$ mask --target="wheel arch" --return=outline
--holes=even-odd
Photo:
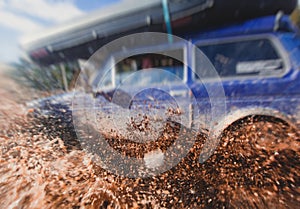
[[[221,118],[210,132],[210,137],[212,137],[215,139],[219,139],[224,131],[233,124],[239,121],[249,117],[253,117],[258,116],[271,118],[275,119],[280,120],[286,123],[290,126],[294,128],[296,128],[296,121],[290,116],[283,113],[278,110],[269,108],[253,107],[249,107],[251,108],[246,108],[235,110],[230,112],[223,118]]]

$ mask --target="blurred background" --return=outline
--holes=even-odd
[[[13,77],[23,88],[28,87],[27,92],[33,89],[36,94],[30,93],[29,96],[38,97],[62,90],[66,90],[71,89],[79,69],[77,66],[65,64],[65,85],[61,70],[61,64],[58,66],[42,66],[32,62],[22,47],[22,42],[27,39],[35,39],[36,36],[43,33],[48,30],[52,30],[63,23],[64,27],[70,23],[75,19],[77,20],[98,9],[102,9],[120,1],[131,1],[129,0],[92,0],[87,3],[85,0],[0,0],[0,70],[4,77]],[[2,89],[12,85],[7,85],[6,79],[0,79]],[[46,74],[45,68],[49,69]]]
[[[88,2],[80,0],[0,0],[0,59],[1,71],[4,71],[16,79],[19,84],[42,92],[47,95],[49,92],[66,91],[71,90],[74,86],[75,82],[80,70],[80,65],[101,45],[87,46],[78,49],[80,55],[74,50],[71,52],[76,56],[76,60],[67,56],[69,52],[56,54],[52,57],[52,46],[48,45],[46,41],[42,43],[43,47],[39,48],[40,43],[31,45],[36,40],[44,36],[62,31],[69,27],[83,25],[90,22],[92,18],[97,18],[102,15],[97,12],[102,12],[111,7],[117,3],[134,4],[135,0],[92,0]],[[300,25],[300,12],[299,7],[291,14],[291,19],[298,25]],[[77,59],[78,56],[85,59]]]

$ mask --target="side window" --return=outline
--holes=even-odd
[[[176,80],[174,76],[167,76],[171,74],[165,73],[161,74],[153,69],[161,69],[165,71],[173,74],[183,80],[184,74],[184,68],[183,64],[178,59],[183,60],[184,53],[184,49],[175,49],[168,51],[161,51],[154,53],[141,54],[129,57],[117,63],[115,70],[115,81],[116,85],[123,83],[126,78],[126,83],[130,83],[132,85],[140,85],[159,84],[163,84],[173,82]],[[176,59],[165,55],[167,53],[177,58]],[[141,73],[135,73],[139,71]],[[134,74],[134,76],[130,76]]]
[[[277,75],[283,73],[284,69],[284,63],[278,52],[274,46],[269,39],[259,39],[255,40],[247,40],[224,43],[215,44],[207,45],[202,45],[198,46],[202,51],[209,59],[216,69],[220,77],[228,77],[249,76],[253,76],[264,75],[268,76],[273,75]],[[203,70],[197,70],[197,74],[201,76],[201,78],[207,78],[211,77],[209,72]],[[197,65],[197,59],[196,61],[196,67]]]

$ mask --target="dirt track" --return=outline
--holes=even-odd
[[[271,121],[264,118],[250,118],[229,128],[223,137],[218,148],[210,159],[203,164],[198,163],[198,157],[206,135],[199,135],[194,146],[189,155],[171,170],[153,178],[143,179],[131,179],[118,177],[109,173],[93,163],[90,155],[66,142],[74,141],[74,139],[59,138],[60,134],[52,134],[56,131],[66,131],[57,127],[43,126],[39,121],[33,120],[25,116],[26,110],[19,103],[18,91],[11,92],[10,86],[18,87],[10,80],[4,80],[11,83],[1,90],[0,117],[0,141],[1,145],[0,156],[0,208],[113,208],[118,206],[122,208],[184,208],[299,208],[300,202],[300,141],[298,133],[280,121]],[[162,140],[158,145],[163,146]],[[165,130],[170,132],[175,130]]]

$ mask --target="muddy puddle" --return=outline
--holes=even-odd
[[[298,208],[300,204],[300,144],[299,133],[283,122],[260,117],[251,117],[233,125],[227,129],[213,155],[203,164],[199,163],[198,158],[206,138],[205,134],[194,135],[189,137],[196,137],[196,142],[188,154],[178,165],[167,171],[153,177],[145,178],[128,178],[117,176],[105,170],[93,162],[91,154],[84,152],[76,140],[74,132],[66,125],[56,125],[57,118],[47,119],[47,123],[42,119],[33,119],[15,111],[16,107],[1,110],[0,157],[0,208],[166,208]],[[140,147],[136,144],[119,139],[107,139],[110,145],[124,154],[138,157],[142,156],[145,149],[159,149],[163,151],[167,145],[171,144],[170,135],[176,135],[176,126],[170,126],[158,141],[154,142],[147,147]]]
[[[280,121],[269,120],[263,117],[249,118],[235,124],[227,129],[213,155],[203,164],[199,163],[198,159],[206,138],[206,134],[190,135],[190,140],[195,140],[189,153],[178,165],[167,171],[149,178],[125,178],[110,173],[93,162],[91,154],[84,152],[76,139],[76,135],[69,123],[65,123],[69,116],[41,118],[36,119],[25,115],[29,112],[15,99],[19,97],[19,93],[12,93],[1,87],[0,115],[0,208],[6,209],[29,208],[164,208],[299,208],[300,202],[300,146],[299,131],[291,128]],[[144,157],[144,150],[159,150],[163,152],[173,143],[179,126],[169,126],[158,140],[142,146],[129,140],[125,140],[121,138],[107,138],[107,142],[114,148],[125,155],[136,157]],[[22,94],[28,99],[28,95]]]

